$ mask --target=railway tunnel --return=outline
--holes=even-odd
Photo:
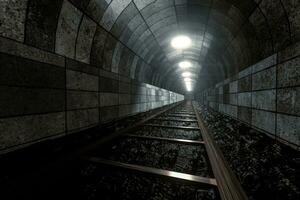
[[[296,0],[0,0],[0,199],[96,199],[207,200],[260,200],[264,199],[285,200],[300,200],[300,153],[300,2]]]

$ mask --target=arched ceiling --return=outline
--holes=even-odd
[[[11,32],[12,38],[45,50],[50,51],[116,72],[135,79],[179,92],[184,93],[185,89],[181,76],[181,72],[177,65],[180,60],[189,60],[196,64],[193,73],[197,79],[197,88],[204,88],[233,74],[261,59],[266,57],[292,43],[299,40],[299,2],[291,0],[143,0],[30,0],[25,4],[25,0],[18,4],[18,0],[14,0],[15,4],[5,5],[25,10],[25,15],[19,19],[25,21],[24,30],[24,37],[15,37]],[[175,50],[170,44],[172,38],[180,33],[189,36],[192,40],[192,46],[185,50]]]

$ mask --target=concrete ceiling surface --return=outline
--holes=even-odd
[[[184,87],[177,64],[182,60],[189,60],[195,64],[193,72],[198,79],[197,85],[201,88],[205,88],[278,51],[290,44],[299,41],[300,25],[300,1],[288,0],[13,0],[9,1],[1,1],[1,19],[0,35],[52,52],[109,70],[135,79],[179,92],[184,92]],[[183,33],[192,39],[192,47],[185,50],[175,50],[170,44],[172,37]]]

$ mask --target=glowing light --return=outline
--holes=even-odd
[[[183,69],[186,69],[191,67],[193,65],[188,61],[183,61],[179,63],[179,67]]]
[[[187,91],[192,91],[192,86],[191,82],[185,82],[186,87]]]
[[[192,79],[190,78],[184,78],[184,81],[187,82],[192,82]]]
[[[182,35],[180,36],[178,36],[172,39],[171,44],[173,48],[178,49],[185,49],[191,46],[191,39],[189,37]]]
[[[182,76],[186,78],[190,77],[192,74],[189,72],[185,72],[181,74],[183,75]]]

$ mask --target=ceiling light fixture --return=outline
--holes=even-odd
[[[183,75],[182,76],[185,78],[191,77],[192,74],[189,72],[185,72],[181,74]]]
[[[180,36],[176,36],[176,37],[172,39],[171,44],[173,48],[178,49],[185,49],[191,46],[191,39],[189,37],[182,35]]]
[[[183,61],[179,63],[179,67],[183,69],[186,69],[191,67],[193,65],[188,61]]]
[[[184,81],[187,82],[191,82],[194,81],[190,78],[184,78]]]

